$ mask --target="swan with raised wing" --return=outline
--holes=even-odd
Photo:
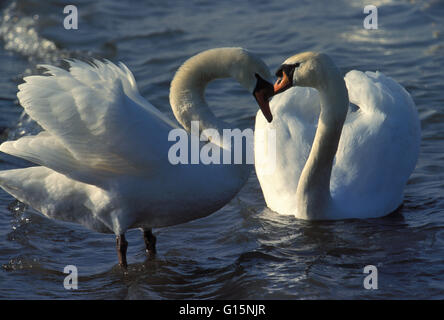
[[[352,70],[344,78],[330,57],[323,53],[306,52],[288,58],[277,71],[278,80],[275,84],[275,95],[270,105],[274,120],[269,124],[260,113],[256,118],[255,132],[261,130],[272,133],[276,138],[276,162],[256,161],[265,158],[268,151],[263,139],[255,136],[255,153],[256,172],[268,207],[280,214],[291,215],[304,219],[319,220],[354,218],[372,218],[386,215],[396,210],[403,203],[403,190],[417,162],[420,144],[420,124],[416,107],[409,93],[398,83],[378,72],[363,72]]]
[[[148,254],[154,254],[156,237],[152,234],[152,228],[169,226],[204,217],[218,210],[233,198],[247,180],[251,165],[245,164],[236,165],[212,164],[174,165],[169,162],[168,151],[172,144],[168,138],[169,132],[179,127],[143,98],[139,93],[133,75],[123,63],[118,66],[108,61],[102,62],[96,60],[89,64],[79,61],[69,61],[69,71],[45,64],[47,75],[31,76],[24,78],[25,83],[19,85],[18,98],[26,113],[44,129],[36,136],[26,136],[14,141],[4,142],[0,147],[0,151],[31,161],[38,166],[0,171],[0,186],[13,196],[51,218],[78,223],[95,231],[116,234],[117,250],[120,266],[127,269],[125,232],[131,228],[142,228]],[[269,118],[268,98],[273,94],[271,75],[263,61],[243,48],[217,48],[200,53],[186,61],[178,70],[171,84],[170,101],[175,117],[188,130],[192,121],[199,121],[201,130],[211,128],[220,132],[231,125],[213,115],[204,98],[204,90],[207,84],[214,79],[232,77],[252,93]]]

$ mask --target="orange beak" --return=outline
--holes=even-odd
[[[274,85],[274,94],[277,94],[282,92],[288,89],[292,86],[292,82],[289,78],[285,72],[282,72],[282,77],[277,80]]]

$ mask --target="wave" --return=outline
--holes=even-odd
[[[52,41],[40,36],[37,29],[39,20],[40,18],[38,14],[31,17],[27,16],[21,16],[21,14],[17,7],[17,2],[12,2],[9,6],[4,9],[0,17],[0,38],[4,41],[4,49],[18,53],[32,61],[42,61],[49,62],[58,60],[69,56],[68,52],[65,51],[58,48],[56,44]]]

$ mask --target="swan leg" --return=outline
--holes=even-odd
[[[116,244],[117,252],[119,263],[122,269],[126,270],[127,268],[126,252],[127,252],[128,243],[125,238],[125,235],[123,234],[116,236]]]
[[[152,234],[152,230],[150,229],[143,229],[143,234],[144,240],[146,247],[146,251],[149,257],[153,257],[156,253],[156,247],[155,249],[156,241],[156,237]]]

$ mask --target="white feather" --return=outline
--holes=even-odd
[[[59,148],[53,148],[50,153],[42,153],[42,158],[46,158],[44,164],[57,171],[65,173],[73,168],[62,168],[60,161],[56,167],[52,167],[50,157],[58,158],[57,151],[65,155],[67,151],[79,166],[88,166],[92,171],[97,170],[110,174],[151,169],[155,170],[157,162],[165,161],[165,149],[164,136],[173,127],[161,117],[156,116],[159,112],[153,107],[147,108],[147,103],[142,106],[130,98],[138,95],[134,80],[128,69],[121,69],[113,64],[94,61],[96,66],[79,61],[71,61],[69,72],[53,66],[44,66],[52,76],[31,76],[24,78],[25,82],[19,86],[18,98],[27,113],[45,129],[47,133],[56,138]],[[21,143],[17,143],[14,148],[20,150]],[[32,141],[37,143],[43,139],[36,139]]]

